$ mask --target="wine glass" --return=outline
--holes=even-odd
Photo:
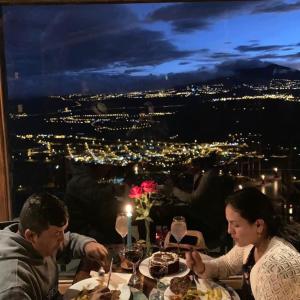
[[[116,219],[115,228],[119,235],[121,235],[123,243],[123,247],[122,252],[124,252],[125,246],[125,238],[128,233],[128,220],[127,216],[125,212],[122,212],[118,214]]]
[[[140,279],[137,275],[136,269],[138,262],[142,259],[143,255],[143,249],[141,246],[137,245],[133,245],[129,247],[127,245],[125,248],[125,257],[128,261],[132,263],[133,267],[133,272],[132,276],[130,280],[132,282],[133,286],[135,286],[139,285],[140,281]]]
[[[185,220],[186,219],[182,216],[175,216],[173,219],[171,226],[171,233],[174,237],[176,239],[177,245],[177,252],[179,255],[179,244],[182,239],[186,234],[187,232],[187,228]]]
[[[167,261],[163,260],[160,260],[159,262],[152,259],[150,259],[149,262],[149,272],[151,276],[155,279],[156,279],[156,288],[157,292],[152,292],[149,297],[149,300],[160,300],[161,298],[160,284],[160,280],[166,275],[167,275],[168,269]]]

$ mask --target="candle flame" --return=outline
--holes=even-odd
[[[132,215],[132,205],[131,204],[127,204],[125,207],[125,212],[126,210],[127,217],[131,217]]]

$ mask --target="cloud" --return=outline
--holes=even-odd
[[[101,93],[138,91],[153,90],[165,88],[171,88],[175,86],[181,86],[195,82],[199,82],[213,77],[212,73],[201,71],[200,70],[196,72],[178,73],[173,73],[167,74],[168,79],[167,81],[165,75],[133,76],[129,74],[125,74],[109,76],[108,75],[87,73],[83,74],[79,77],[75,75],[67,75],[59,74],[56,76],[47,75],[38,78],[39,85],[35,85],[37,78],[36,76],[27,77],[25,80],[17,80],[9,82],[11,87],[9,97],[12,98],[26,96],[28,89],[31,88],[31,97],[36,97],[44,95],[60,95],[73,93],[94,94]]]
[[[186,65],[190,64],[190,62],[180,62],[179,65]]]
[[[293,11],[300,10],[300,1],[299,1],[292,3],[287,3],[283,1],[269,1],[265,1],[265,3],[261,5],[259,5],[251,12],[254,13],[284,13]]]
[[[65,65],[54,63],[57,58],[57,50],[49,50],[44,54],[49,58],[45,59],[48,63],[49,69],[54,67],[54,72],[60,69],[75,70],[92,67],[97,69],[112,67],[118,67],[122,66],[127,67],[151,66],[172,60],[189,56],[193,52],[179,50],[172,44],[164,39],[163,33],[147,30],[139,28],[132,28],[134,29],[125,30],[111,34],[103,34],[96,39],[86,40],[73,45],[65,45],[60,52],[59,62],[65,62]],[[84,53],[84,59],[81,58]]]
[[[216,52],[210,55],[211,58],[220,60],[225,59],[239,57],[241,56],[238,54],[231,53],[221,52]]]
[[[216,72],[219,73],[232,73],[239,70],[244,69],[262,68],[268,65],[269,65],[269,63],[260,61],[261,60],[255,59],[240,59],[236,60],[231,60],[221,63],[216,66]]]
[[[282,55],[272,54],[259,55],[255,57],[258,59],[274,59],[272,60],[277,59],[275,60],[279,59],[283,59],[288,60],[296,59],[300,58],[300,52],[296,53],[283,55],[285,54]]]
[[[148,20],[153,21],[160,21],[169,22],[171,25],[173,30],[180,33],[185,32],[190,32],[196,30],[200,30],[208,28],[217,18],[227,17],[231,14],[242,10],[248,7],[252,7],[254,3],[248,2],[238,1],[226,2],[218,2],[218,4],[214,3],[186,3],[170,5],[164,6],[152,12],[148,16]]]
[[[37,74],[53,74],[68,71],[77,71],[90,68],[97,69],[102,69],[114,67],[136,67],[151,66],[180,58],[188,57],[192,52],[179,50],[158,31],[143,29],[136,15],[126,6],[115,5],[79,6],[67,6],[51,7],[49,12],[46,7],[40,7],[31,11],[25,8],[7,11],[6,17],[8,24],[7,28],[11,28],[10,35],[7,45],[9,56],[9,60],[14,62],[10,67],[9,73],[13,74],[17,71],[24,76],[29,76]],[[35,19],[41,20],[39,25]]]
[[[283,56],[280,57],[282,57],[295,59],[300,58],[300,52],[298,52],[296,53]]]
[[[209,23],[199,19],[183,19],[185,20],[181,20],[174,22],[173,23],[173,30],[179,32],[179,33],[183,33],[192,31],[196,29],[206,29],[208,28],[210,24]]]
[[[264,51],[268,51],[279,50],[287,46],[283,45],[272,45],[260,46],[256,44],[252,44],[254,45],[242,45],[235,48],[235,50],[237,50],[241,52],[251,52]]]
[[[144,70],[140,68],[130,68],[132,69],[128,69],[124,71],[124,74],[132,74],[136,73],[141,72]]]

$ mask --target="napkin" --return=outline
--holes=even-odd
[[[126,284],[128,283],[130,278],[133,275],[129,273],[124,273],[112,272],[111,277],[111,283],[113,283],[113,285]],[[99,278],[104,277],[105,280],[109,279],[108,278],[108,274],[104,274],[104,276],[99,276],[99,273],[95,271],[90,271],[90,276],[92,277]]]

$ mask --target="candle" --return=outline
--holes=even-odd
[[[130,248],[132,247],[132,231],[131,224],[132,212],[132,208],[131,204],[127,204],[125,208],[127,217],[128,232],[127,237],[127,247]]]

